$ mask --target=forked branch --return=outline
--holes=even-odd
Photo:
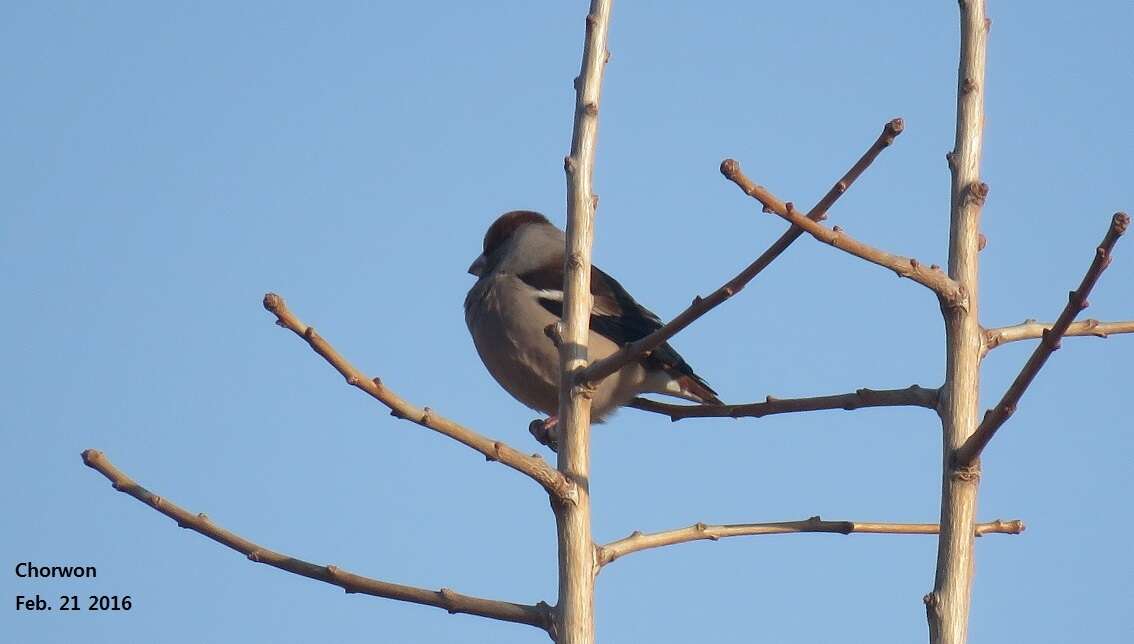
[[[644,533],[636,531],[627,537],[598,547],[598,560],[600,565],[605,565],[624,555],[643,550],[701,540],[717,540],[728,537],[797,533],[822,533],[939,534],[938,524],[879,523],[822,520],[818,515],[804,521],[716,525],[696,524],[684,528],[654,533]],[[1006,521],[997,520],[992,522],[977,524],[975,528],[976,537],[994,533],[1007,534],[1019,534],[1025,530],[1025,524],[1019,520]]]
[[[518,604],[464,595],[445,588],[436,591],[377,580],[352,573],[331,565],[319,565],[267,549],[216,524],[203,514],[195,514],[149,491],[117,468],[98,450],[89,449],[81,453],[84,463],[102,474],[111,481],[115,489],[132,497],[176,521],[180,527],[190,529],[243,554],[251,561],[265,564],[299,575],[341,587],[348,593],[359,593],[441,608],[452,614],[465,613],[505,621],[531,625],[550,632],[552,625],[552,608],[544,602],[533,605]]]
[[[631,361],[655,349],[702,316],[740,291],[803,234],[803,229],[793,225],[753,262],[733,278],[708,296],[695,298],[692,304],[672,320],[646,337],[622,347],[618,352],[591,364],[579,374],[578,381],[582,383],[596,383],[616,372]],[[901,118],[895,118],[887,123],[882,132],[871,146],[844,176],[840,178],[807,215],[812,221],[822,221],[831,207],[872,163],[885,148],[889,147],[905,127]]]
[[[313,350],[325,359],[346,379],[347,383],[363,391],[389,408],[393,416],[411,421],[455,440],[483,454],[488,461],[500,462],[532,478],[557,499],[572,500],[577,494],[576,485],[537,455],[526,455],[500,441],[491,439],[437,414],[427,407],[420,409],[401,398],[376,378],[371,379],[354,367],[329,343],[315,332],[314,328],[302,322],[288,309],[282,297],[272,292],[264,296],[264,307],[277,317],[277,324],[290,330],[305,340]]]
[[[1041,335],[1042,339],[998,404],[987,412],[976,430],[954,454],[954,464],[959,468],[969,467],[974,464],[996,432],[1014,412],[1019,401],[1026,390],[1052,353],[1060,347],[1061,340],[1077,315],[1089,306],[1087,298],[1102,273],[1110,263],[1112,250],[1119,237],[1126,233],[1131,218],[1124,213],[1120,212],[1115,214],[1103,240],[1097,249],[1093,260],[1077,289],[1069,293],[1068,302],[1052,327],[1043,331]]]
[[[1020,324],[997,328],[985,329],[984,353],[1004,344],[1017,341],[1041,338],[1045,332],[1054,326],[1055,322],[1038,322],[1034,320],[1027,320]],[[1105,338],[1113,334],[1134,333],[1134,320],[1110,322],[1102,322],[1096,319],[1088,319],[1070,324],[1063,336],[1090,336]]]
[[[765,211],[774,213],[810,234],[815,238],[859,258],[891,270],[901,277],[906,277],[934,291],[945,306],[949,307],[963,305],[963,295],[958,285],[935,265],[927,266],[915,259],[892,254],[870,246],[851,237],[838,227],[828,228],[797,211],[790,202],[785,203],[763,187],[756,184],[743,174],[737,161],[727,158],[720,166],[721,173],[748,195],[761,202]]]
[[[711,417],[729,417],[733,418],[750,417],[759,418],[770,415],[823,410],[852,410],[869,407],[913,406],[935,409],[938,402],[938,390],[923,388],[917,384],[904,389],[876,390],[863,388],[847,394],[789,399],[779,399],[768,396],[764,402],[733,405],[686,405],[665,403],[637,397],[628,406],[642,410],[669,416],[672,422],[688,418]]]

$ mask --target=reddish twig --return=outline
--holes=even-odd
[[[88,449],[82,453],[83,463],[99,472],[112,482],[113,487],[176,521],[180,527],[190,529],[243,554],[251,561],[265,564],[299,575],[341,587],[348,593],[359,593],[441,608],[451,613],[465,613],[505,621],[531,625],[550,632],[553,609],[543,601],[533,605],[518,604],[464,595],[445,588],[436,591],[382,581],[358,575],[331,565],[318,565],[265,548],[215,524],[205,514],[195,514],[151,492],[133,480],[107,460],[104,454],[98,450]]]
[[[938,524],[872,523],[844,521],[824,521],[817,515],[806,520],[782,522],[720,525],[709,525],[698,523],[684,528],[654,533],[644,533],[636,531],[627,537],[598,547],[598,560],[600,565],[605,565],[625,555],[644,550],[700,540],[717,540],[728,537],[799,533],[836,533],[840,534],[865,533],[888,534],[939,534]],[[977,524],[974,531],[976,536],[995,533],[1002,534],[1021,534],[1026,528],[1021,520],[997,521]]]
[[[1119,212],[1114,215],[1104,239],[1096,250],[1095,257],[1077,289],[1069,293],[1068,302],[1052,327],[1043,331],[1041,341],[997,405],[988,411],[976,430],[954,454],[954,466],[958,468],[972,467],[980,456],[983,450],[998,430],[1014,412],[1019,401],[1026,390],[1052,353],[1059,348],[1061,339],[1065,334],[1076,316],[1089,305],[1087,298],[1102,273],[1110,263],[1112,250],[1119,237],[1126,232],[1130,219],[1125,213]]]
[[[782,202],[765,188],[754,183],[742,173],[738,161],[727,159],[721,163],[721,173],[745,192],[763,205],[765,211],[774,213],[810,234],[818,240],[824,242],[859,258],[894,271],[898,276],[908,278],[934,291],[946,307],[964,306],[964,297],[958,285],[935,265],[926,266],[917,260],[889,253],[863,243],[849,236],[838,227],[828,228],[797,211],[790,202]]]
[[[698,297],[679,315],[659,329],[644,338],[623,347],[617,352],[601,360],[592,363],[576,377],[580,383],[596,383],[619,370],[629,362],[656,348],[714,308],[738,293],[753,279],[802,235],[803,229],[793,225],[753,262],[731,280],[706,297]],[[896,118],[887,123],[882,132],[871,146],[843,177],[838,181],[833,186],[806,216],[814,221],[824,220],[828,210],[871,164],[885,148],[891,145],[904,128],[902,119]]]
[[[667,415],[673,421],[698,417],[760,417],[777,414],[835,409],[852,410],[868,407],[911,406],[935,409],[938,401],[938,390],[923,388],[917,384],[903,389],[883,390],[861,389],[848,394],[791,399],[778,399],[768,396],[764,402],[733,405],[686,405],[665,403],[637,397],[628,406],[645,411]]]
[[[557,498],[567,500],[574,499],[577,493],[575,484],[537,455],[526,455],[500,441],[491,439],[437,414],[427,407],[419,408],[402,399],[376,378],[371,379],[354,367],[311,327],[299,320],[287,307],[282,297],[272,292],[264,296],[264,307],[277,317],[277,324],[290,330],[302,338],[321,356],[346,378],[347,383],[363,391],[389,408],[393,416],[411,421],[455,440],[483,454],[488,461],[500,462],[532,478]]]

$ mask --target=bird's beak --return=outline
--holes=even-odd
[[[468,268],[468,273],[480,277],[482,274],[486,264],[487,260],[484,254],[480,254]]]

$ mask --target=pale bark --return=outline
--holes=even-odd
[[[699,523],[683,528],[653,533],[644,533],[636,531],[627,537],[602,546],[598,550],[599,565],[605,565],[625,555],[644,550],[701,540],[717,541],[722,538],[779,534],[814,533],[831,533],[847,535],[854,533],[889,534],[919,534],[926,535],[939,534],[938,524],[884,523],[822,520],[818,515],[802,521],[715,525]],[[1026,528],[1021,520],[997,520],[979,524],[975,528],[975,537],[990,534],[1020,534]]]
[[[1055,322],[1038,322],[1034,320],[1027,320],[1017,325],[985,329],[985,353],[995,348],[1011,342],[1041,338],[1044,332],[1054,326]],[[1090,336],[1102,338],[1106,338],[1113,334],[1125,334],[1134,333],[1134,320],[1105,322],[1095,319],[1087,319],[1071,324],[1063,336]]]
[[[954,468],[952,456],[978,425],[979,375],[983,333],[979,320],[978,280],[980,239],[980,213],[989,188],[980,179],[984,118],[984,88],[988,26],[984,0],[964,0],[960,2],[961,40],[957,90],[957,118],[954,150],[948,155],[952,181],[948,274],[958,286],[959,296],[954,302],[943,302],[946,336],[946,377],[939,409],[943,428],[943,472],[939,546],[934,589],[925,597],[931,644],[962,644],[966,642],[974,565],[974,531],[980,472],[978,464],[970,468]]]
[[[540,484],[552,497],[569,499],[576,494],[576,486],[565,476],[536,455],[526,455],[500,441],[489,438],[437,414],[427,407],[419,408],[401,398],[376,378],[371,379],[356,368],[329,343],[288,309],[283,298],[274,293],[267,293],[263,300],[264,307],[276,316],[278,325],[291,331],[305,340],[312,349],[326,360],[346,379],[347,383],[363,391],[389,408],[393,416],[411,421],[455,440],[483,454],[488,461],[500,462],[528,476]]]
[[[607,42],[612,0],[592,0],[586,20],[586,31],[580,73],[577,80],[573,131],[570,154],[565,160],[567,187],[567,216],[563,324],[560,335],[561,388],[560,392],[558,465],[561,472],[577,486],[578,494],[572,501],[554,500],[558,536],[559,586],[556,627],[553,635],[560,644],[594,644],[594,583],[597,567],[591,528],[589,483],[590,391],[577,383],[577,374],[586,367],[591,306],[590,276],[594,213],[597,202],[593,189],[593,178],[601,87],[608,52]]]
[[[544,602],[527,605],[464,595],[443,587],[436,591],[378,580],[355,574],[332,565],[319,565],[265,548],[216,524],[204,514],[195,514],[148,490],[133,480],[111,463],[101,451],[91,449],[81,453],[84,463],[104,475],[112,484],[115,489],[132,497],[176,521],[180,527],[192,530],[245,555],[249,560],[343,588],[347,593],[358,593],[441,608],[452,614],[464,613],[505,621],[531,625],[550,632],[552,627],[552,609]]]
[[[727,158],[720,166],[721,173],[748,195],[761,203],[766,212],[774,213],[818,240],[866,261],[894,271],[898,276],[908,278],[934,291],[945,306],[950,306],[960,300],[961,294],[957,282],[944,274],[937,265],[926,265],[916,259],[894,254],[864,243],[847,235],[839,226],[828,228],[795,209],[792,203],[782,201],[766,189],[745,176],[736,160]]]

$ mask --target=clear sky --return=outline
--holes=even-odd
[[[534,415],[498,388],[477,359],[460,310],[485,227],[504,209],[539,209],[562,225],[574,78],[578,70],[586,3],[162,3],[8,2],[0,26],[0,298],[6,334],[0,349],[3,595],[0,630],[17,642],[544,642],[532,629],[354,594],[250,562],[121,494],[79,460],[81,449],[96,448],[150,489],[274,550],[386,580],[530,603],[556,600],[554,524],[544,493],[523,477],[425,429],[398,420],[351,387],[259,305],[271,289],[361,368],[407,397],[526,451],[543,451],[525,431]],[[782,198],[810,206],[867,147],[890,117],[904,116],[907,130],[833,210],[830,219],[861,239],[930,263],[944,263],[958,34],[956,2],[878,2],[616,2],[599,138],[596,262],[665,319],[732,276],[785,229],[717,173],[727,156]],[[1132,3],[993,2],[984,175],[992,190],[985,212],[981,319],[990,327],[1057,315],[1117,209],[1134,210]],[[1113,642],[1129,638],[1134,585],[1130,400],[1134,336],[1067,339],[986,453],[979,518],[1024,519],[1027,533],[979,539],[972,641]],[[931,522],[938,518],[940,439],[936,416],[922,409],[880,409],[682,423],[628,409],[594,431],[592,488],[596,540],[692,524],[806,519]],[[919,642],[927,637],[922,597],[933,586],[934,537],[791,535],[696,543],[630,556],[603,571],[596,590],[600,641]],[[677,337],[674,344],[728,402],[941,383],[943,328],[935,300],[921,287],[804,238],[744,292]],[[1134,319],[1134,239],[1125,239],[1090,300],[1095,318]],[[130,612],[15,612],[15,595],[131,595]],[[1034,345],[1018,342],[989,355],[982,386],[986,406],[1002,393]],[[97,580],[18,580],[20,562],[97,565]]]

